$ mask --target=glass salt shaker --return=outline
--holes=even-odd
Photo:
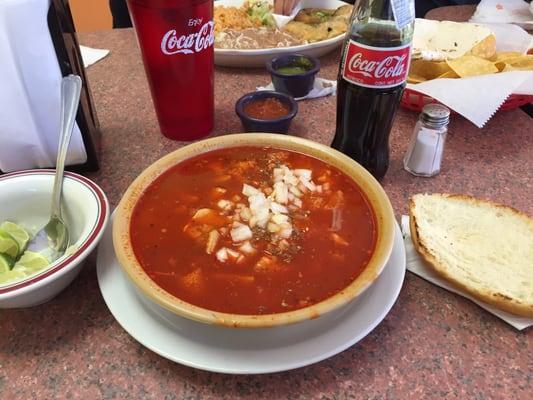
[[[409,147],[406,155],[404,159],[404,169],[416,176],[430,177],[439,173],[447,133],[450,111],[447,107],[439,104],[428,104],[425,105],[415,126]]]

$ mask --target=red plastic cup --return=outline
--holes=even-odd
[[[169,139],[188,141],[198,139],[209,134],[213,128],[214,120],[214,49],[213,1],[207,0],[128,0],[128,7],[137,36],[161,131]]]

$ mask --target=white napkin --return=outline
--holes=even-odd
[[[0,1],[0,161],[0,171],[9,172],[25,169],[54,167],[57,153],[60,125],[61,81],[62,75],[48,27],[43,18],[50,6],[48,1],[23,2],[19,1]],[[81,164],[88,160],[81,133],[76,123],[73,132],[66,161],[67,165]]]
[[[84,65],[85,68],[95,63],[109,54],[109,50],[105,49],[97,49],[84,46],[80,45],[80,50]]]
[[[529,4],[522,0],[481,0],[479,4],[477,5],[476,10],[470,20],[471,22],[486,23],[516,23],[523,26],[527,29],[533,29],[533,15],[529,9]]]
[[[401,221],[401,226],[403,234],[406,251],[407,269],[413,273],[432,283],[449,291],[460,295],[472,301],[489,312],[511,325],[518,330],[522,330],[533,325],[533,318],[523,317],[517,316],[500,310],[490,305],[480,301],[474,298],[460,289],[455,287],[440,277],[427,266],[424,261],[419,255],[414,246],[411,239],[409,224],[409,217],[403,214]]]
[[[416,84],[407,84],[408,88],[427,95],[437,100],[457,112],[480,128],[482,128],[508,97],[513,93],[533,95],[533,71],[514,71],[502,73],[490,74],[458,79],[436,79]],[[516,51],[525,53],[531,44],[531,36],[518,26],[507,24],[487,25],[495,34],[498,51]]]
[[[336,94],[337,82],[333,80],[329,80],[320,78],[316,78],[314,82],[314,86],[310,92],[306,96],[297,98],[294,100],[301,100],[322,97]],[[258,91],[265,90],[275,90],[273,83],[270,83],[269,85],[262,87],[260,86],[256,88]]]

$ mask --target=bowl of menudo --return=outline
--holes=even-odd
[[[378,278],[392,251],[394,235],[394,217],[391,205],[382,187],[363,167],[345,155],[321,144],[291,136],[252,133],[222,136],[193,143],[169,154],[148,167],[128,188],[116,210],[113,227],[114,248],[121,266],[140,292],[159,305],[180,316],[206,323],[235,327],[270,327],[313,319],[353,301]]]

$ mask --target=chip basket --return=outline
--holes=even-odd
[[[429,103],[440,103],[431,97],[408,88],[406,88],[401,99],[401,106],[410,110],[419,112],[422,111],[423,106]],[[515,109],[533,101],[533,95],[517,94],[511,94],[504,103],[500,107],[498,111]]]

